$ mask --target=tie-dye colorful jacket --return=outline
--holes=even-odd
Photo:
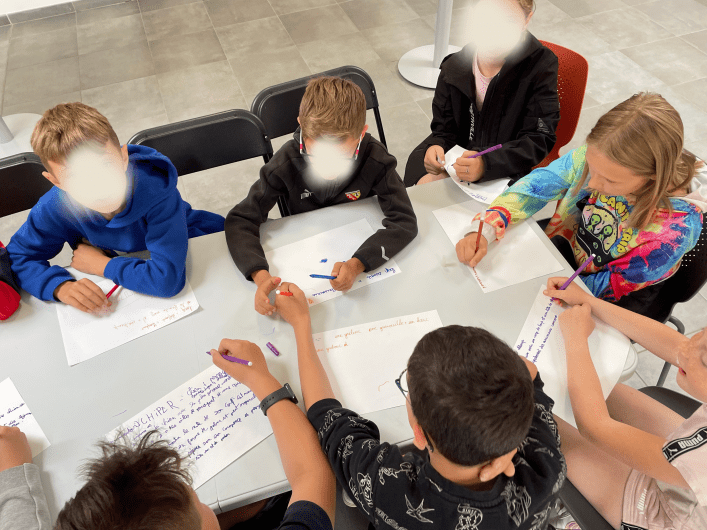
[[[484,233],[494,227],[496,239],[502,239],[508,224],[516,223],[531,216],[551,201],[559,201],[557,209],[545,231],[548,237],[561,236],[570,242],[577,265],[583,263],[592,252],[596,255],[594,262],[585,269],[582,279],[595,296],[613,302],[630,293],[670,277],[678,268],[682,256],[696,245],[702,226],[702,214],[696,206],[678,198],[671,198],[672,212],[660,207],[643,230],[628,228],[628,219],[633,209],[633,203],[621,196],[607,196],[583,188],[574,196],[571,190],[581,178],[585,162],[586,145],[568,153],[544,168],[538,168],[517,182],[494,201],[486,213],[485,223],[492,225]]]

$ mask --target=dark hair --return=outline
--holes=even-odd
[[[59,514],[54,530],[200,530],[202,521],[189,488],[191,477],[184,467],[184,461],[177,451],[171,448],[166,440],[153,440],[159,432],[153,430],[142,436],[134,446],[113,442],[102,442],[98,445],[102,453],[101,457],[89,461],[81,470],[88,480],[73,499],[69,500]]]
[[[421,428],[432,440],[436,450],[455,464],[473,466],[503,455],[519,447],[529,431],[534,409],[534,395],[533,384],[528,369],[515,351],[488,331],[479,328],[451,325],[427,333],[417,344],[408,362],[407,379],[412,410]]]

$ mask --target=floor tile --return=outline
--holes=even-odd
[[[605,13],[583,17],[576,20],[588,31],[598,36],[611,45],[618,49],[647,43],[669,38],[673,35],[637,8],[627,7],[622,9],[613,10]]]
[[[81,11],[113,5],[122,1],[128,1],[133,2],[137,4],[137,0],[74,0],[72,3],[76,11]]]
[[[59,4],[53,5],[11,13],[8,16],[11,23],[14,24],[41,19],[52,17],[75,12],[73,5],[69,2],[65,2]]]
[[[707,54],[703,53],[678,37],[624,49],[623,53],[642,68],[669,85],[680,84],[707,76]]]
[[[572,139],[568,144],[560,149],[561,156],[572,150],[581,146],[585,143],[587,136],[598,120],[601,116],[613,108],[621,100],[617,100],[612,102],[602,104],[585,109],[582,109],[575,133]]]
[[[5,79],[4,105],[15,105],[21,103],[44,99],[57,95],[79,90],[79,66],[77,57],[65,59],[8,71]]]
[[[396,79],[400,82],[415,101],[426,99],[434,95],[434,90],[414,84],[403,77],[399,70],[399,60],[387,62],[388,70],[393,73]]]
[[[676,305],[673,310],[672,315],[679,319],[685,327],[685,334],[690,335],[707,327],[707,299],[698,294],[687,302]]]
[[[139,132],[155,127],[168,124],[169,122],[167,114],[164,112],[151,116],[126,120],[121,119],[110,121],[122,145],[127,143],[133,136]]]
[[[172,116],[182,112],[188,108],[236,98],[242,95],[235,77],[228,61],[216,62],[168,72],[157,74],[161,93],[168,116],[172,122]]]
[[[77,24],[82,25],[100,23],[126,16],[140,14],[139,6],[137,1],[131,1],[94,9],[79,11],[76,15]]]
[[[107,20],[91,24],[78,26],[78,49],[80,55],[127,46],[132,43],[146,40],[141,13]]]
[[[402,177],[409,154],[429,133],[429,126],[430,120],[420,108],[416,102],[412,102],[393,107],[382,107],[380,110],[389,152],[395,156],[398,162],[397,167],[398,174]],[[377,137],[375,121],[372,111],[367,112],[367,121],[371,134]]]
[[[639,389],[649,385],[646,384],[638,373],[634,373],[629,379],[622,383],[632,388]]]
[[[29,214],[30,210],[24,211],[0,218],[0,241],[6,246],[8,245],[12,236],[25,222]]]
[[[199,32],[213,27],[205,7],[203,3],[199,2],[143,13],[143,22],[148,40],[156,40],[171,36]]]
[[[198,3],[203,0],[138,0],[139,5],[142,13],[183,5],[194,3]]]
[[[700,295],[704,298],[707,299],[707,285],[705,285],[700,291]]]
[[[66,93],[59,94],[43,99],[25,102],[14,105],[9,105],[5,104],[2,108],[2,112],[3,116],[21,113],[29,113],[42,114],[47,110],[61,103],[78,102],[82,101],[80,90]]]
[[[79,56],[82,90],[152,75],[155,73],[149,47],[147,41],[144,40],[124,47],[101,51]]]
[[[0,43],[4,43],[9,42],[11,33],[12,33],[12,25],[6,25],[8,26],[4,26],[0,27]]]
[[[381,60],[366,38],[359,32],[350,34],[332,36],[325,39],[304,43],[297,46],[303,58],[313,74],[341,66],[354,65],[365,69],[364,65]],[[326,53],[321,52],[326,49]]]
[[[428,15],[436,14],[438,7],[438,3],[432,0],[406,0],[406,2],[410,8],[414,10],[420,17]]]
[[[225,27],[216,28],[217,35],[227,58],[245,58],[264,51],[275,51],[293,46],[292,40],[278,17],[271,17]]]
[[[707,30],[702,30],[704,31],[700,31],[680,36],[682,39],[691,44],[704,53],[707,53]]]
[[[29,36],[72,27],[76,27],[76,13],[67,14],[44,19],[16,24],[12,25],[11,39]]]
[[[707,161],[707,135],[701,137],[685,137],[684,147],[691,152],[702,159]]]
[[[279,17],[295,44],[299,44],[316,40],[320,40],[332,35],[343,35],[357,32],[356,27],[339,5],[332,5],[283,15]]]
[[[4,72],[6,69],[8,61],[8,57],[10,45],[10,41],[6,42],[0,42],[0,67],[3,71],[3,83],[0,87],[4,85]]]
[[[449,44],[455,46],[463,47],[471,41],[472,36],[469,32],[469,28],[473,12],[470,7],[453,9],[452,17],[450,27],[450,33]],[[436,31],[436,14],[432,14],[421,17],[429,26],[434,31]],[[563,13],[564,17],[571,21],[570,17]],[[434,38],[429,42],[426,44],[433,44]]]
[[[214,212],[228,211],[244,199],[253,183],[257,181],[263,162],[262,158],[256,158],[184,176],[179,178],[184,184],[191,206],[196,209],[203,209]]]
[[[432,104],[433,98],[432,97],[421,100],[418,100],[417,103],[423,111],[430,121],[430,123],[433,118]]]
[[[241,95],[237,95],[236,97],[208,102],[184,108],[174,110],[169,114],[170,123],[173,123],[198,117],[205,116],[225,111],[236,109],[246,109],[250,107],[246,105],[245,98]]]
[[[692,0],[659,0],[636,6],[636,9],[644,13],[661,26],[675,35],[679,35],[707,29],[707,6],[702,5]]]
[[[78,55],[76,28],[72,27],[22,38],[13,39],[10,41],[7,66],[8,70],[54,61]]]
[[[212,22],[215,27],[230,25],[274,16],[275,12],[268,2],[264,2],[261,0],[205,0],[204,3]]]
[[[408,5],[404,0],[351,0],[351,1],[339,4],[359,30],[376,27],[385,26],[392,22],[402,22],[408,20],[419,18],[419,15],[412,9]]]
[[[538,24],[532,23],[531,33],[540,40],[557,44],[572,50],[587,58],[588,57],[610,52],[615,50],[615,47],[594,32],[588,29],[583,25],[579,21],[584,19],[571,19],[561,24]]]
[[[332,5],[334,5],[338,2],[335,0],[269,0],[270,5],[278,15],[282,15],[305,10]]]
[[[240,57],[230,57],[229,60],[242,91],[245,96],[253,95],[270,86],[294,79],[310,75],[311,72],[295,45],[275,51],[268,50],[258,53]],[[262,65],[268,65],[268,68],[262,68]]]
[[[210,29],[201,32],[169,37],[150,42],[150,47],[156,72],[159,73],[214,62],[227,60],[214,29]]]
[[[653,91],[661,89],[665,86],[659,79],[642,68],[621,52],[615,51],[587,58],[589,65],[588,80],[586,92],[594,99],[600,103],[617,102],[625,99],[641,91]]]
[[[365,30],[361,32],[368,40],[373,48],[384,62],[398,61],[402,55],[409,51],[420,46],[432,44],[434,40],[434,30],[420,18],[413,20]]]
[[[144,77],[89,89],[82,90],[81,95],[83,102],[98,109],[112,123],[119,121],[130,121],[165,113],[165,108],[160,93],[157,77],[153,75],[148,77]]]
[[[620,8],[626,5],[620,0],[551,0],[551,2],[571,16],[576,18]]]
[[[707,112],[707,98],[705,98],[705,94],[707,94],[707,78],[697,80],[693,81],[671,87],[674,91],[683,97],[695,106],[703,111]]]

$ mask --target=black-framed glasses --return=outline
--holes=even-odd
[[[299,150],[300,154],[303,158],[307,158],[315,156],[306,152],[302,136],[302,133],[300,129]],[[364,135],[362,134],[360,138],[353,157],[341,157],[344,159],[352,160],[356,161],[358,156],[361,143]]]
[[[407,369],[408,368],[404,369],[399,378],[395,380],[395,382],[397,386],[403,395],[407,400],[409,392],[407,388],[407,381],[405,377],[404,376],[407,370]]]

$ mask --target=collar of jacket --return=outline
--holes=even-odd
[[[458,52],[449,55],[442,61],[440,74],[448,84],[453,85],[468,97],[471,98],[471,89],[470,78],[473,74],[473,59],[475,50],[472,44],[468,44]],[[504,64],[498,75],[499,79],[506,76],[519,64],[532,55],[541,51],[543,45],[530,33],[526,31],[523,36],[521,45],[510,55],[506,59]]]

